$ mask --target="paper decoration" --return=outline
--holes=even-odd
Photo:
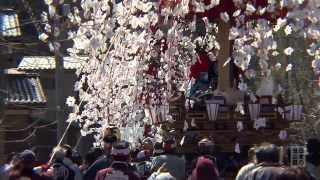
[[[237,124],[237,128],[238,132],[240,132],[244,129],[243,125],[243,122],[242,121],[238,121]]]
[[[260,104],[248,104],[249,111],[251,120],[254,120],[258,118],[260,114]]]
[[[185,136],[183,136],[180,142],[180,146],[184,146],[183,145],[185,141]]]
[[[279,139],[285,141],[283,140],[287,140],[288,136],[288,134],[286,130],[281,130],[279,134]]]
[[[238,102],[236,107],[235,110],[235,111],[240,113],[240,114],[244,115],[245,113],[243,105],[243,103],[239,102]]]
[[[143,135],[144,129],[144,127],[139,127],[137,124],[136,126],[130,127],[122,127],[118,129],[120,129],[121,139],[126,141],[130,142],[133,148],[138,147],[139,139],[143,139],[144,137],[144,133]]]
[[[185,119],[184,124],[183,131],[186,132],[188,130],[189,126],[187,121]]]
[[[240,147],[239,143],[236,143],[235,146],[235,152],[239,154],[241,153]]]
[[[259,118],[255,120],[254,123],[254,128],[257,130],[261,128],[266,127],[266,118]]]
[[[191,127],[197,127],[196,123],[194,118],[192,118],[191,125]]]

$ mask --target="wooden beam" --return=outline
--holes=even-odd
[[[229,23],[225,23],[225,22],[219,19],[218,21],[217,19],[218,29],[217,40],[220,45],[220,50],[217,58],[218,60],[219,75],[218,82],[218,90],[224,92],[230,89],[230,68],[229,64],[224,65],[230,56],[231,54],[231,43],[229,39],[230,25]]]

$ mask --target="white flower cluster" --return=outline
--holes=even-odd
[[[88,60],[82,69],[76,70],[80,80],[75,84],[75,90],[79,92],[80,103],[76,105],[78,111],[70,114],[70,120],[74,120],[80,123],[83,136],[100,130],[97,128],[107,123],[113,123],[119,126],[131,126],[143,123],[145,115],[137,115],[137,112],[144,112],[145,108],[153,109],[159,105],[166,105],[170,96],[182,88],[188,77],[189,66],[196,60],[195,45],[200,43],[206,51],[210,52],[218,47],[214,34],[217,28],[206,19],[184,20],[184,16],[189,12],[188,4],[181,3],[174,7],[166,6],[159,9],[160,3],[141,0],[125,0],[117,3],[110,0],[97,1],[91,0],[81,0],[81,8],[74,8],[73,13],[69,15],[71,22],[78,26],[77,30],[69,32],[69,38],[74,40],[74,46],[68,50],[72,57],[89,56]],[[201,33],[198,26],[202,26],[201,30],[206,32]],[[215,53],[209,54],[215,59]],[[68,104],[74,103],[69,99]]]
[[[69,17],[74,24],[78,26],[77,30],[69,33],[70,39],[74,40],[74,47],[69,49],[70,55],[75,57],[88,56],[88,60],[83,68],[78,70],[79,81],[75,84],[75,89],[79,92],[80,102],[77,106],[79,111],[70,116],[81,124],[83,135],[96,131],[97,124],[114,123],[120,126],[129,126],[138,122],[143,122],[144,115],[138,116],[136,112],[144,112],[145,107],[151,109],[158,105],[166,105],[170,97],[176,92],[183,89],[184,85],[188,80],[189,69],[196,59],[196,47],[201,46],[208,52],[212,60],[215,60],[219,46],[214,35],[218,33],[218,28],[206,18],[196,17],[196,13],[202,13],[224,2],[217,0],[211,0],[209,5],[195,0],[167,1],[162,2],[143,0],[124,0],[119,2],[108,0],[81,0],[81,8],[74,8]],[[313,42],[308,51],[311,56],[315,56],[314,67],[318,67],[320,56],[318,42],[320,38],[319,20],[320,16],[319,4],[318,0],[283,0],[279,1],[269,0],[267,7],[258,7],[241,0],[233,0],[237,9],[232,15],[222,11],[219,18],[233,26],[230,30],[229,39],[234,41],[232,56],[233,62],[251,77],[256,77],[255,69],[248,68],[253,57],[258,58],[261,72],[270,72],[270,59],[274,59],[280,52],[288,56],[295,52],[293,48],[279,49],[277,40],[274,34],[282,30],[287,37],[294,33],[299,34]],[[285,9],[289,12],[284,16],[279,13]],[[242,81],[241,88],[246,91],[247,87]],[[287,65],[286,70],[290,70],[292,65]],[[276,67],[281,68],[281,64],[277,63]]]

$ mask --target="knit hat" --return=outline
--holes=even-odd
[[[121,141],[114,143],[111,151],[111,155],[116,156],[128,156],[130,153],[130,146],[129,142],[125,141]]]
[[[33,151],[29,150],[25,150],[19,154],[18,157],[22,162],[27,164],[31,164],[35,163],[36,159],[35,153]]]

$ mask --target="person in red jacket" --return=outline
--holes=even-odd
[[[216,62],[211,61],[208,55],[205,51],[201,49],[197,49],[198,57],[196,63],[192,65],[190,69],[190,73],[189,77],[191,81],[195,81],[195,82],[192,86],[189,92],[188,97],[197,97],[199,93],[199,91],[206,91],[210,86],[214,89],[216,88],[218,77],[217,69],[216,65],[217,66]]]
[[[111,152],[112,158],[113,156],[113,161],[110,167],[100,170],[97,175],[95,179],[98,180],[110,180],[117,179],[136,180],[140,180],[140,178],[138,174],[130,164],[130,158],[131,160],[130,153],[130,144],[125,141],[121,141],[114,144],[113,145]]]

